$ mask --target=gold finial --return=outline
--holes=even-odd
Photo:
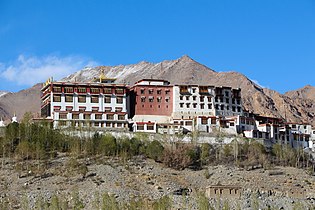
[[[101,65],[100,70],[101,73],[99,77],[100,81],[101,82],[106,79],[106,77],[104,73],[105,72],[105,68],[106,67],[102,66]]]

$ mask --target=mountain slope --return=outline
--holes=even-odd
[[[145,78],[162,79],[168,80],[173,84],[196,84],[205,85],[228,86],[235,88],[242,88],[242,93],[243,105],[246,110],[267,116],[285,118],[289,121],[299,122],[308,121],[315,124],[314,119],[315,107],[313,107],[314,101],[314,94],[311,93],[315,88],[307,85],[303,90],[290,92],[283,95],[275,91],[260,87],[242,74],[237,72],[217,72],[197,62],[185,55],[179,59],[157,63],[141,62],[137,64],[112,66],[100,66],[93,68],[86,68],[66,77],[62,81],[90,82],[93,78],[100,76],[100,70],[103,69],[106,76],[110,78],[117,78],[116,83],[123,83],[131,85],[140,80]],[[24,111],[39,112],[40,106],[39,96],[40,94],[40,84],[29,89],[21,91],[18,93],[9,93],[0,99],[0,117],[2,112],[5,115],[12,115],[15,110],[20,118]],[[14,103],[16,99],[20,102],[18,104]],[[20,109],[20,103],[25,105]]]
[[[8,93],[1,97],[0,98],[0,117],[3,117],[6,121],[10,120],[12,116],[13,116],[15,112],[19,120],[20,119],[22,118],[25,112],[39,113],[40,111],[40,90],[42,86],[41,84],[38,84],[28,89],[22,90],[18,92],[14,93]]]

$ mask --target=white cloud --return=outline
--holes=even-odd
[[[47,81],[45,80],[52,76],[57,80],[58,80],[87,66],[96,66],[97,62],[84,57],[78,56],[73,56],[59,57],[54,55],[42,56],[44,57],[31,56],[19,55],[17,59],[13,62],[9,64],[0,63],[0,77],[6,80],[14,83],[18,85],[33,85],[37,83]]]

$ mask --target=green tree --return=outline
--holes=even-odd
[[[147,145],[146,152],[147,157],[148,157],[155,160],[156,161],[161,161],[162,159],[164,148],[163,146],[159,141],[155,140],[151,142]]]

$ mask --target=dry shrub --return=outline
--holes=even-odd
[[[187,144],[184,143],[180,144],[172,145],[171,147],[167,147],[164,149],[162,161],[165,165],[171,168],[178,169],[176,170],[181,170],[189,166],[193,163],[193,158],[191,154],[194,152],[194,148],[191,144]]]

